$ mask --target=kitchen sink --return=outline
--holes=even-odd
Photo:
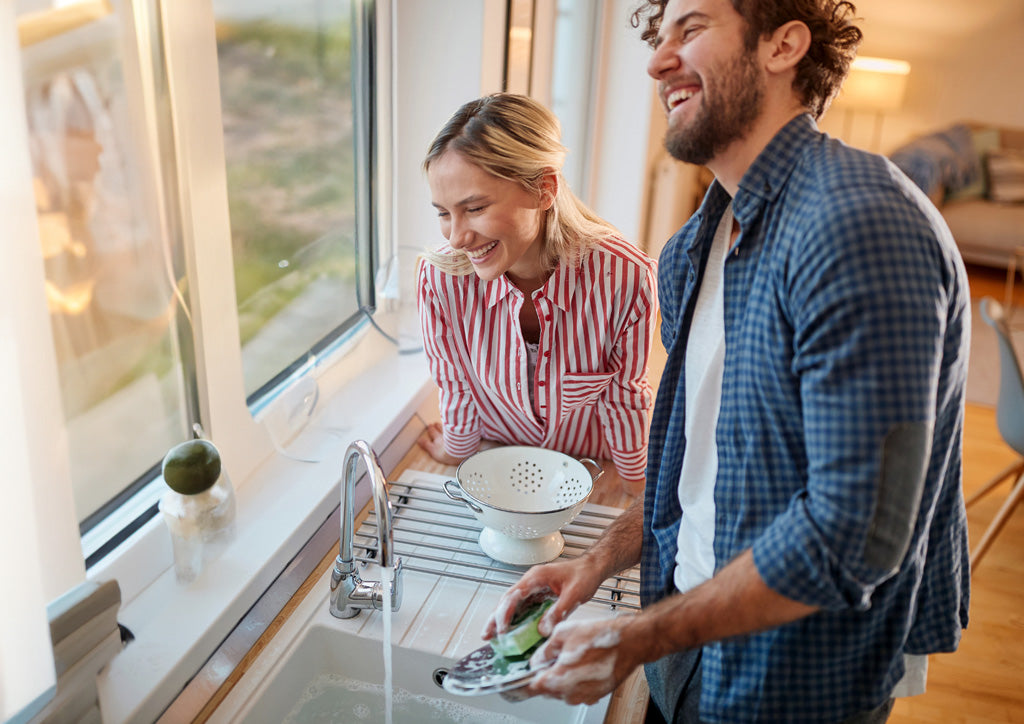
[[[267,683],[247,704],[233,721],[243,724],[305,724],[333,722],[383,722],[385,701],[382,683],[385,679],[382,642],[316,623],[307,629],[293,650],[269,674]],[[515,703],[506,701],[496,694],[474,697],[456,697],[441,688],[440,681],[453,662],[443,656],[396,646],[393,650],[393,720],[395,724],[430,722],[544,722],[600,723],[606,707],[571,706],[552,699],[537,698]]]

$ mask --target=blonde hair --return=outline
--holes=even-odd
[[[576,266],[596,242],[610,236],[621,236],[615,228],[596,214],[571,192],[561,173],[567,151],[560,141],[560,125],[555,115],[541,104],[527,96],[508,93],[495,93],[464,104],[456,111],[432,142],[423,164],[424,171],[428,171],[431,163],[450,151],[457,152],[467,160],[490,174],[519,184],[532,193],[540,194],[543,178],[553,171],[557,176],[557,188],[553,203],[544,220],[543,257],[547,272],[564,263]],[[447,273],[461,276],[473,272],[472,264],[464,254],[443,247],[441,251],[426,251],[422,257]]]

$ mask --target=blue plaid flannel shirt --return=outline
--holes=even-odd
[[[709,721],[837,721],[882,704],[904,672],[903,655],[955,650],[967,621],[969,570],[966,521],[961,488],[961,439],[970,319],[969,293],[965,270],[948,229],[922,193],[886,158],[852,149],[818,131],[810,115],[796,117],[779,132],[744,175],[732,206],[742,232],[724,265],[725,368],[716,438],[719,458],[714,549],[718,568],[751,547],[758,572],[774,591],[822,609],[816,614],[775,629],[705,645],[701,715]],[[680,513],[677,490],[684,451],[684,359],[687,336],[705,258],[729,195],[715,181],[698,211],[667,245],[658,264],[663,336],[668,359],[659,388],[650,435],[642,564],[642,596],[645,606],[674,592],[673,572]],[[904,520],[913,527],[905,555],[886,567],[866,555],[880,489],[882,449],[888,431],[908,423],[927,423],[931,445],[920,502]]]

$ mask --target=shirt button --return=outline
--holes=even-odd
[[[517,386],[517,390],[521,390],[521,384],[519,383],[517,383],[516,388]]]
[[[695,277],[695,272],[692,268],[689,272],[689,279],[690,281],[694,281]]]
[[[540,387],[541,387],[545,386],[545,382],[541,381],[540,381],[536,384]]]

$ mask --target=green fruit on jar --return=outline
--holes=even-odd
[[[210,441],[199,439],[193,439],[182,443],[172,448],[166,455],[162,464],[162,475],[168,486],[177,493],[185,495],[193,495],[201,493],[212,487],[220,476],[222,464],[219,452]]]

